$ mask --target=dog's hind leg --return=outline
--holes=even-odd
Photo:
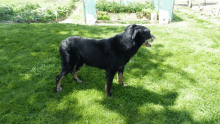
[[[84,64],[82,60],[83,59],[78,58],[76,65],[77,66],[73,69],[72,73],[74,80],[80,83],[82,83],[84,82],[77,77],[77,72]]]
[[[72,71],[76,63],[76,61],[73,61],[72,57],[74,56],[70,56],[69,53],[65,52],[67,51],[62,51],[62,48],[60,52],[61,54],[61,64],[62,66],[61,73],[56,76],[56,85],[55,92],[57,92],[57,93],[62,90],[61,80],[69,73]]]
[[[62,70],[60,74],[56,76],[56,85],[55,92],[58,92],[62,90],[61,80],[64,78],[62,77],[64,77],[69,73],[70,73],[72,69],[73,68],[69,66],[69,68],[67,65],[66,67],[62,67]]]
[[[56,76],[56,85],[55,92],[57,93],[62,90],[61,80],[62,80],[64,76],[62,76],[61,72],[60,74]]]

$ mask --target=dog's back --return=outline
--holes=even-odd
[[[72,55],[80,57],[84,63],[90,66],[97,67],[102,69],[106,69],[112,61],[115,61],[116,51],[117,50],[116,46],[114,46],[117,41],[116,36],[106,39],[94,39],[72,36],[62,41],[61,45],[60,46],[60,51],[67,51],[71,53],[70,55]]]

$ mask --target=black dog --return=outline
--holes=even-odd
[[[131,57],[135,55],[138,50],[141,46],[143,44],[151,47],[151,44],[148,42],[153,42],[155,38],[154,36],[150,34],[150,30],[143,26],[133,24],[126,27],[123,33],[119,34],[107,39],[91,39],[74,36],[68,38],[63,40],[59,48],[60,49],[62,69],[61,73],[56,77],[56,86],[55,91],[58,92],[62,90],[61,81],[64,76],[71,72],[76,82],[83,82],[77,78],[77,72],[84,64],[106,70],[106,75],[107,79],[106,90],[107,96],[113,98],[110,91],[112,87],[112,82],[115,74],[118,72],[118,80],[120,85],[126,85],[122,83],[122,79],[124,67]]]

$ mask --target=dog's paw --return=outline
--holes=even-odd
[[[112,99],[114,97],[112,95],[108,96],[110,95],[107,95],[108,98]]]
[[[85,81],[74,78],[74,82],[75,81],[79,83],[83,83]]]
[[[54,91],[55,89],[55,93],[58,93],[63,90],[61,85],[59,88],[55,87]]]
[[[123,83],[121,84],[119,84],[125,87],[129,85]]]
[[[108,96],[111,100],[113,97],[111,93],[107,93],[107,98]]]
[[[111,99],[114,97],[112,96],[108,97]]]

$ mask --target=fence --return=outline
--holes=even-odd
[[[193,6],[202,6],[211,5],[215,5],[220,2],[218,1],[220,0],[175,0],[175,4],[177,5],[188,6],[190,8]]]
[[[220,0],[176,0],[175,3],[175,5],[179,5],[186,6],[190,8],[192,8],[194,6],[199,6],[199,7],[203,6],[207,6],[214,5],[214,9],[216,9],[215,11],[210,14],[213,16],[220,16],[219,14],[220,12]],[[216,6],[217,5],[219,6]]]

